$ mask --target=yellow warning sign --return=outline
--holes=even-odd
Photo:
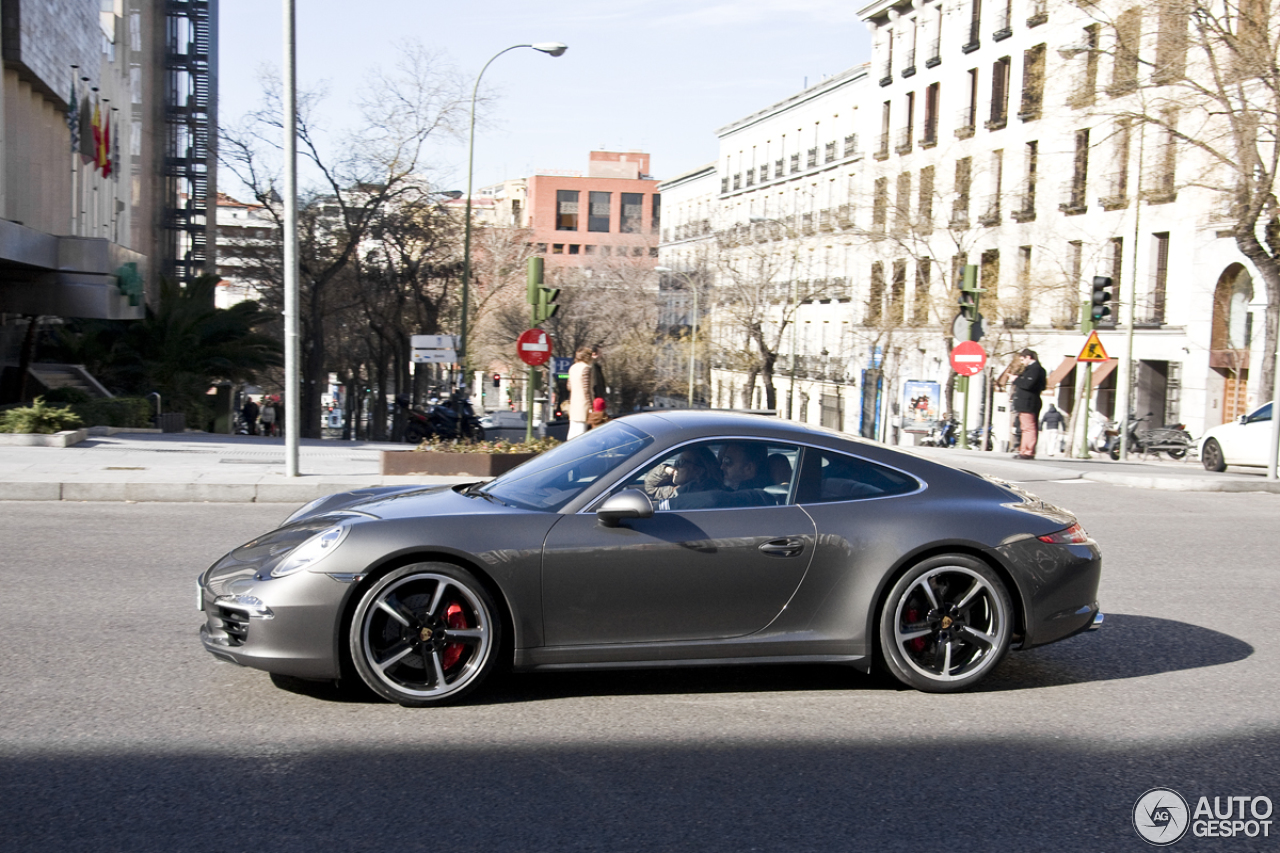
[[[1107,362],[1109,358],[1100,340],[1096,331],[1092,331],[1087,340],[1077,359],[1080,362]]]

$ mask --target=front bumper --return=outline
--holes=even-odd
[[[340,675],[339,639],[341,614],[357,578],[303,571],[283,578],[240,577],[231,582],[209,582],[209,572],[202,573],[197,582],[199,604],[207,619],[200,629],[201,643],[207,651],[222,660],[279,674],[310,679],[337,679]]]

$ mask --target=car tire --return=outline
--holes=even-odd
[[[883,666],[902,684],[926,692],[947,693],[969,689],[995,669],[1010,647],[1014,614],[1012,602],[1004,583],[989,565],[964,555],[943,555],[923,561],[907,570],[895,583],[885,601],[879,617],[879,632]]]
[[[1224,472],[1227,466],[1219,443],[1214,438],[1210,438],[1205,441],[1201,451],[1201,460],[1203,465],[1206,470],[1214,472]]]
[[[495,667],[501,638],[501,620],[491,596],[472,574],[451,564],[419,563],[398,568],[377,580],[361,597],[352,618],[349,639],[352,661],[359,676],[377,695],[410,708],[441,705],[458,701],[479,686]]]

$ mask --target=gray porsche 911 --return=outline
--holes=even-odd
[[[582,435],[489,482],[455,486],[373,488],[333,495],[304,506],[278,528],[231,551],[198,578],[202,644],[216,657],[286,676],[322,680],[360,679],[381,697],[411,707],[454,702],[480,685],[500,662],[518,670],[812,662],[842,663],[867,672],[877,663],[903,683],[923,691],[948,692],[970,688],[995,669],[1007,651],[1062,640],[1099,623],[1100,551],[1072,515],[1015,487],[824,429],[753,415],[683,411],[629,416]]]

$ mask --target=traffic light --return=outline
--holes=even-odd
[[[551,288],[539,285],[537,289],[536,300],[533,307],[534,321],[535,325],[545,322],[556,314],[560,306],[554,303],[561,292],[559,288]]]
[[[976,284],[976,266],[966,265],[963,271],[958,301],[960,313],[953,329],[954,337],[965,340],[978,341],[983,337],[984,330],[980,308],[980,290]]]
[[[499,388],[501,383],[501,375],[498,373],[494,373],[492,376],[492,384],[494,388]]]
[[[1113,298],[1112,290],[1113,282],[1112,278],[1105,276],[1095,276],[1092,280],[1092,289],[1090,309],[1090,321],[1095,325],[1105,320],[1112,313],[1108,304]]]
[[[553,317],[559,309],[559,305],[554,304],[560,293],[560,289],[546,287],[543,283],[543,259],[539,257],[529,258],[527,274],[527,300],[532,308],[533,325],[537,325]]]

